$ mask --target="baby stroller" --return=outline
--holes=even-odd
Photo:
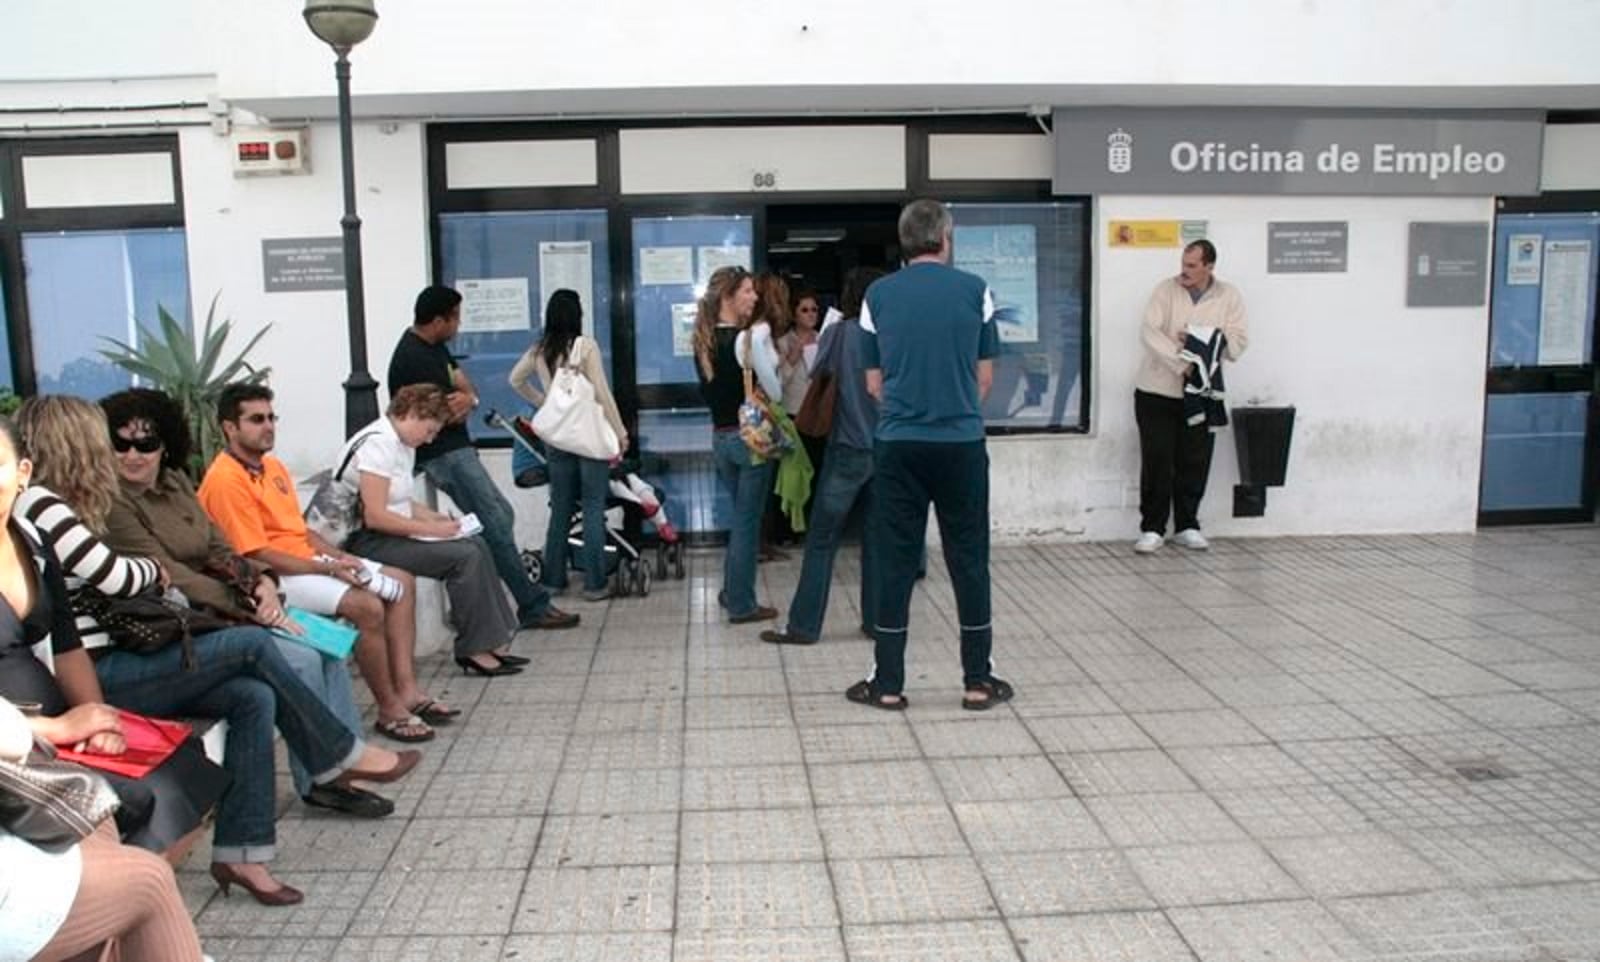
[[[684,579],[686,572],[679,535],[668,519],[657,491],[622,462],[612,468],[610,490],[607,498],[606,563],[616,596],[647,596],[653,579]],[[485,424],[509,432],[516,448],[513,464],[513,481],[520,488],[536,488],[548,483],[542,446],[527,419],[517,416],[508,418],[493,409],[485,417]],[[647,521],[655,527],[654,561],[652,565],[626,532],[641,531]],[[524,549],[520,554],[531,579],[540,581],[543,571],[543,549]],[[568,543],[574,550],[571,556],[577,558],[576,550],[582,546],[582,508],[575,510],[568,532]],[[610,509],[621,509],[622,526],[611,524]]]

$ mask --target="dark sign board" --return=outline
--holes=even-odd
[[[265,292],[344,290],[345,284],[342,241],[340,236],[327,237],[263,239],[262,245]]]
[[[1268,273],[1345,273],[1348,269],[1348,222],[1269,222],[1267,226]]]

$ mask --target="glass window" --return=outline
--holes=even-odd
[[[12,357],[10,345],[9,322],[6,306],[4,286],[0,284],[0,389],[9,390],[14,390]]]
[[[529,405],[509,387],[509,375],[518,358],[541,336],[544,305],[550,293],[563,287],[577,290],[583,303],[585,332],[598,341],[609,372],[612,352],[611,309],[607,216],[604,210],[574,210],[443,214],[439,219],[443,283],[461,290],[465,298],[462,327],[450,344],[479,393],[485,410],[497,410],[507,415],[524,411]],[[477,418],[469,419],[469,429],[475,439],[508,437]]]
[[[165,308],[182,326],[189,327],[190,313],[185,234],[182,228],[22,234],[23,259],[26,265],[26,294],[31,325],[33,357],[39,393],[68,393],[94,399],[130,386],[131,376],[99,355],[107,337],[133,344],[140,326],[159,331],[158,306]]]
[[[1490,368],[1581,365],[1589,363],[1595,316],[1596,259],[1600,256],[1600,215],[1553,213],[1501,214],[1496,223],[1494,280],[1492,286]]]
[[[1587,417],[1590,398],[1589,392],[1490,395],[1487,400],[1481,504],[1481,511],[1575,508],[1582,507]]]
[[[1001,351],[995,361],[993,386],[984,406],[985,421],[993,429],[1087,429],[1084,372],[1086,290],[1084,264],[1086,206],[1082,202],[1001,204],[951,204],[954,221],[953,265],[985,278],[997,303]]]

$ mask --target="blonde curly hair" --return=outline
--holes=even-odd
[[[48,488],[66,502],[92,531],[103,534],[118,488],[115,454],[110,443],[106,416],[98,405],[71,395],[46,395],[26,399],[16,414],[16,423],[33,465],[33,481]]]

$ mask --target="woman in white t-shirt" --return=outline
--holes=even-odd
[[[542,582],[554,594],[566,589],[568,536],[573,514],[581,501],[583,541],[577,564],[584,572],[583,598],[588,601],[602,601],[610,596],[605,558],[605,503],[609,488],[610,463],[582,456],[545,444],[550,488],[550,515],[544,547]],[[545,402],[545,394],[532,386],[532,375],[548,390],[555,372],[565,365],[573,365],[593,385],[596,400],[619,441],[619,453],[628,449],[628,436],[609,388],[598,344],[582,334],[582,305],[578,294],[570,289],[557,289],[548,300],[541,339],[524,353],[512,370],[509,380],[512,388],[537,407]]]
[[[449,620],[456,633],[454,651],[456,663],[467,673],[488,676],[515,674],[529,661],[508,651],[518,624],[501,587],[488,546],[481,537],[463,531],[462,520],[439,513],[414,499],[415,449],[435,438],[450,416],[443,390],[432,384],[415,384],[396,390],[385,416],[353,435],[336,463],[349,462],[340,483],[358,488],[361,525],[348,539],[344,548],[353,554],[444,582],[450,603]]]

